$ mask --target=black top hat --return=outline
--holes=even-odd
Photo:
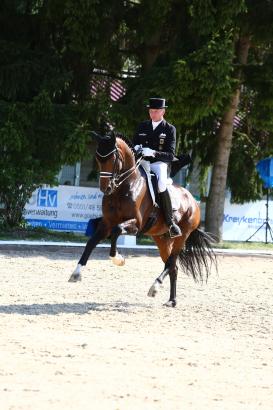
[[[147,105],[148,108],[155,109],[160,109],[167,108],[167,105],[165,105],[165,99],[159,98],[150,98],[149,101],[149,105]]]

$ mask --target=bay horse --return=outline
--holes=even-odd
[[[174,184],[171,187],[171,195],[176,201],[174,216],[176,223],[180,226],[182,233],[180,237],[171,238],[168,234],[168,227],[165,223],[161,210],[154,203],[147,184],[147,178],[140,169],[140,161],[129,142],[113,133],[103,136],[93,133],[97,142],[96,160],[100,171],[100,190],[104,193],[102,203],[102,218],[94,234],[88,241],[76,268],[68,281],[73,282],[81,281],[81,270],[86,264],[91,253],[100,241],[111,236],[110,256],[115,264],[124,265],[124,258],[118,253],[116,245],[119,234],[132,234],[143,233],[152,237],[158,247],[161,258],[165,265],[163,271],[155,280],[148,292],[148,296],[155,297],[165,277],[169,274],[170,282],[170,296],[165,306],[176,307],[176,289],[178,266],[178,262],[185,273],[193,277],[194,281],[202,281],[207,280],[211,266],[217,262],[212,246],[213,237],[199,229],[200,221],[200,209],[196,201],[189,191],[182,187]]]

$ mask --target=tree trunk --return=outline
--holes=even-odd
[[[224,210],[225,196],[227,176],[229,158],[232,145],[233,129],[234,118],[237,111],[240,99],[241,85],[240,83],[242,71],[240,68],[236,77],[239,81],[239,84],[232,97],[230,105],[228,109],[223,116],[220,125],[218,132],[218,137],[212,173],[211,184],[206,208],[205,227],[206,231],[213,233],[219,242],[222,240],[222,230]],[[247,63],[248,53],[250,45],[250,37],[242,37],[237,41],[236,57],[240,65],[244,65]]]
[[[141,53],[142,64],[142,68],[143,72],[145,72],[149,71],[154,64],[159,55],[161,50],[160,43],[160,32],[156,32],[147,42],[144,46]]]

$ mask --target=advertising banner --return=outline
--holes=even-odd
[[[85,232],[89,220],[102,216],[102,192],[97,188],[90,188],[74,186],[66,186],[62,185],[57,187],[43,187],[34,191],[31,198],[24,208],[24,217],[31,226],[45,227],[49,229],[60,231]]]
[[[89,188],[83,187],[61,185],[57,187],[43,187],[34,191],[31,198],[25,207],[24,216],[28,223],[32,226],[39,226],[58,231],[77,232],[85,233],[87,226],[89,220],[102,217],[102,199],[103,195],[98,188]],[[255,232],[262,226],[266,219],[266,200],[240,205],[231,204],[226,198],[223,222],[223,240],[238,241],[246,241],[251,235],[255,234],[250,240],[257,242],[265,242],[265,225],[256,233]],[[269,201],[269,224],[273,230],[273,201]]]
[[[229,203],[231,202],[226,198],[223,223],[223,240],[240,241],[246,241],[251,235],[256,234],[249,240],[257,242],[265,242],[265,225],[256,233],[255,233],[263,224],[266,220],[266,202],[265,200],[239,205]],[[269,201],[269,223],[273,230],[273,201]]]

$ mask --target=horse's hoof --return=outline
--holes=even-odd
[[[81,274],[79,273],[73,273],[69,279],[68,282],[77,282],[82,280]]]
[[[124,266],[125,264],[125,260],[122,255],[118,254],[116,256],[112,257],[110,255],[110,258],[115,265],[120,266]]]
[[[176,307],[177,302],[175,301],[177,300],[170,300],[163,305],[163,306],[168,307]]]
[[[151,287],[148,292],[148,296],[151,297],[155,297],[158,292],[160,285],[158,281],[156,281]]]

